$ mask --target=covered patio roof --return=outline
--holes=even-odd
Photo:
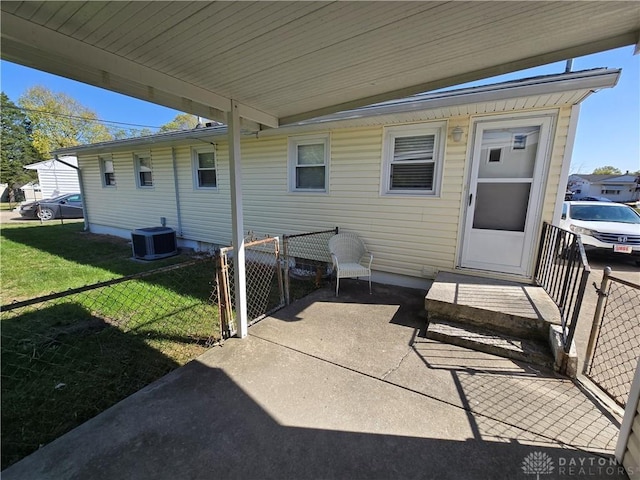
[[[5,1],[1,2],[1,58],[190,113],[226,122],[232,99],[238,104],[239,117],[271,128],[309,118],[587,54],[636,43],[640,34],[640,5],[636,2],[586,2],[578,1],[524,2],[463,1],[387,2],[117,2]]]
[[[233,242],[240,268],[235,269],[239,337],[247,335],[240,130],[284,125],[448,86],[619,47],[640,42],[640,6],[639,2],[533,1],[313,2],[243,2],[1,1],[0,36],[3,59],[228,124]]]

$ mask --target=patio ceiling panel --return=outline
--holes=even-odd
[[[292,4],[288,2],[265,3],[259,10],[250,8],[241,2],[224,9],[218,13],[211,12],[213,5],[206,12],[216,28],[210,29],[206,23],[199,25],[195,28],[189,25],[184,26],[179,30],[192,29],[192,34],[188,36],[181,35],[180,31],[166,32],[170,39],[161,59],[153,54],[155,45],[147,45],[139,52],[133,52],[138,61],[149,61],[153,66],[180,70],[189,66],[190,61],[209,62],[213,65],[223,64],[228,67],[233,61],[242,64],[249,59],[243,55],[259,50],[263,55],[257,59],[268,63],[271,54],[267,47],[274,43],[281,53],[295,40],[285,28],[290,24],[304,27],[303,18],[318,12],[318,6],[312,2],[299,2]],[[209,71],[218,75],[226,75],[228,68],[223,71],[213,70]],[[183,54],[186,49],[189,53],[188,58]]]
[[[210,118],[223,120],[231,99],[238,101],[242,117],[270,126],[291,122],[577,56],[635,43],[640,31],[640,3],[623,1],[591,2],[557,1],[541,2],[134,2],[2,2],[2,58]]]

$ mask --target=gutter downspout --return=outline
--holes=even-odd
[[[177,231],[178,238],[183,236],[181,215],[181,211],[179,190],[179,186],[177,164],[177,160],[175,147],[171,147],[172,155],[172,161],[174,177],[174,184],[176,204],[176,208],[178,232]]]
[[[558,191],[553,215],[552,224],[554,225],[558,225],[560,220],[565,193],[567,189],[568,180],[573,151],[576,135],[580,109],[580,105],[577,104],[572,106],[564,152],[562,168],[559,180]]]
[[[85,197],[84,185],[82,175],[82,170],[78,167],[59,159],[58,155],[54,155],[54,160],[72,168],[77,172],[78,181],[82,200],[83,212],[84,227],[83,229],[85,232],[90,231],[88,214]]]

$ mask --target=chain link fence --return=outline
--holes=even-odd
[[[3,306],[0,313],[1,324],[2,464],[3,469],[176,368],[195,358],[216,343],[235,334],[235,279],[233,247],[218,249],[214,254],[183,263]],[[245,245],[247,311],[250,325],[317,288],[332,273],[327,239],[337,233],[337,229],[284,237],[285,256],[281,258],[279,238],[250,239]]]
[[[339,233],[339,227],[333,229],[292,235],[283,235],[283,255],[285,290],[285,299],[288,304],[310,290],[321,287],[326,280],[330,278],[333,271],[331,256],[328,247],[329,238]]]
[[[587,351],[584,373],[610,397],[624,408],[629,394],[640,352],[640,285],[611,276],[611,271],[608,267],[604,273],[603,279],[599,289],[594,282],[599,297]]]
[[[184,263],[3,306],[1,314],[2,469],[13,463],[169,372],[201,354],[220,339],[219,315],[213,286],[215,270],[213,257],[205,257]]]
[[[283,307],[285,303],[282,270],[280,266],[280,246],[278,237],[269,237],[259,240],[252,236],[245,245],[246,291],[247,315],[250,325]],[[224,247],[219,250],[217,262],[217,279],[222,331],[224,339],[233,336],[237,332],[236,317],[235,280],[235,260],[233,247]]]

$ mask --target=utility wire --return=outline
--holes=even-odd
[[[35,109],[31,109],[22,107],[4,106],[3,108],[16,110],[28,112],[35,112],[48,115],[82,120],[86,121],[90,121],[98,123],[104,123],[138,127],[158,129],[162,127],[156,126],[146,125],[130,123],[114,121],[88,118],[76,115],[66,114],[51,112]]]

